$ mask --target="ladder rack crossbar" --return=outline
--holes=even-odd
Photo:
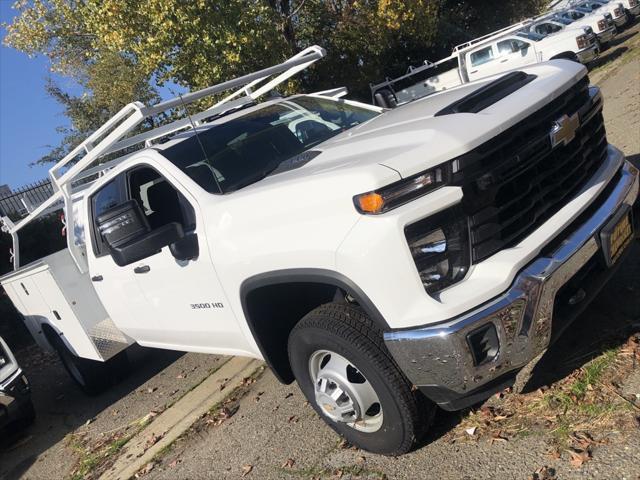
[[[454,52],[460,51],[476,45],[485,41],[492,38],[508,34],[517,31],[530,24],[532,20],[531,19],[527,19],[512,25],[483,36],[477,38],[468,42],[458,45],[454,48]]]
[[[94,162],[107,154],[117,152],[140,143],[147,147],[152,141],[167,135],[192,128],[191,121],[197,124],[206,119],[233,108],[252,102],[278,85],[324,57],[327,53],[321,46],[311,46],[282,63],[253,73],[196,91],[180,95],[152,106],[146,106],[140,102],[134,102],[125,106],[48,171],[54,191],[53,195],[38,206],[17,224],[12,224],[8,229],[13,235],[60,200],[64,200],[67,207],[71,196],[73,183],[112,168],[131,154],[127,154],[101,165],[92,166]],[[233,89],[238,89],[208,109],[191,116],[137,135],[126,137],[147,118],[151,118],[170,109],[187,105],[207,97]],[[278,75],[254,91],[254,87],[274,76]]]

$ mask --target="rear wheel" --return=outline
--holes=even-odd
[[[337,432],[353,445],[371,452],[389,455],[399,455],[407,452],[426,429],[435,411],[435,406],[418,393],[412,391],[411,386],[395,364],[385,347],[381,334],[367,316],[359,308],[340,304],[328,304],[317,308],[304,317],[293,330],[289,339],[289,355],[292,368],[301,389],[318,414]]]
[[[128,360],[126,351],[121,352],[109,360],[104,362],[81,358],[73,354],[64,343],[57,335],[52,335],[50,339],[60,358],[65,368],[73,380],[81,389],[85,393],[92,396],[97,395],[109,388],[113,383],[121,378],[128,364]]]

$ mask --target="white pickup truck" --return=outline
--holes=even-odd
[[[451,411],[471,405],[514,383],[524,366],[532,365],[593,297],[622,262],[635,235],[631,211],[638,199],[638,172],[606,138],[600,91],[589,84],[585,67],[565,59],[528,66],[496,79],[474,82],[389,111],[341,98],[344,89],[255,102],[276,84],[325,55],[314,46],[284,64],[151,107],[131,103],[71,154],[87,153],[72,166],[67,158],[50,171],[56,194],[19,223],[3,220],[14,241],[16,270],[0,280],[40,344],[57,349],[76,380],[86,388],[105,387],[104,363],[134,342],[151,347],[263,358],[282,382],[296,382],[320,416],[351,443],[372,452],[395,455],[407,452],[428,426],[437,405]],[[20,265],[18,237],[23,227],[60,201],[64,203],[69,247],[30,265]],[[232,87],[241,89],[209,110],[151,131],[127,137],[147,117]],[[141,143],[145,147],[101,166],[101,176],[90,182],[96,160]],[[278,76],[259,89],[256,83],[274,74]]]
[[[406,74],[398,78],[371,85],[373,101],[376,105],[387,108],[392,108],[436,92],[456,87],[469,82],[503,73],[521,67],[555,59],[568,59],[587,64],[597,58],[599,51],[597,37],[590,27],[569,28],[546,34],[541,34],[530,30],[535,21],[530,19],[455,47],[451,56],[436,62],[428,62],[417,68],[410,67]]]
[[[581,26],[590,26],[596,34],[601,45],[606,45],[614,38],[617,32],[612,15],[608,13],[587,13],[570,8],[557,11],[544,18],[549,18],[563,22],[571,22],[570,25]]]
[[[606,0],[593,1],[587,0],[581,0],[572,4],[572,8],[587,13],[603,12],[611,14],[615,25],[620,28],[624,27],[629,21],[629,17],[623,3]]]

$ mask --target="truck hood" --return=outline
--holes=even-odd
[[[380,164],[396,171],[404,178],[457,157],[477,147],[519,122],[557,97],[586,74],[586,69],[578,63],[564,60],[557,60],[532,66],[520,70],[536,76],[535,80],[482,111],[478,113],[459,113],[435,116],[444,108],[503,75],[505,73],[421,99],[387,112],[372,120],[345,132],[320,145],[318,149],[322,151],[316,166],[334,164],[346,158],[358,157],[360,162]]]
[[[426,97],[385,112],[372,120],[352,128],[314,147],[312,160],[300,167],[268,177],[233,194],[235,198],[282,190],[275,186],[308,189],[330,182],[333,195],[350,195],[370,191],[451,160],[479,146],[524,119],[550,102],[586,75],[586,69],[578,63],[564,60],[557,60],[519,69],[536,77],[533,81],[478,113],[462,113],[436,115],[441,110],[500,77],[504,76],[506,72]],[[340,192],[343,187],[349,191]]]

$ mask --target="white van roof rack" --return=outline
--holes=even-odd
[[[192,129],[191,119],[197,125],[228,110],[254,101],[291,77],[326,56],[326,50],[318,46],[312,46],[307,48],[280,64],[237,78],[193,92],[187,93],[151,106],[146,106],[140,102],[133,102],[125,106],[103,125],[49,170],[49,174],[54,194],[32,210],[25,218],[14,224],[4,217],[0,221],[4,225],[4,229],[14,237],[14,267],[19,266],[17,232],[36,218],[46,212],[60,200],[64,200],[65,214],[67,225],[71,225],[73,212],[70,203],[72,192],[72,184],[95,175],[99,176],[130,155],[130,151],[107,163],[91,167],[100,158],[140,144],[150,146],[154,140],[185,130]],[[208,109],[184,119],[126,138],[129,134],[145,120],[173,108],[182,107],[209,96],[230,90],[236,90]],[[68,242],[72,255],[82,272],[84,261],[80,262],[73,247],[73,242]]]
[[[456,53],[478,44],[500,36],[506,35],[513,32],[520,30],[528,25],[532,22],[532,19],[527,19],[512,25],[483,36],[462,44],[455,46],[452,52]]]

